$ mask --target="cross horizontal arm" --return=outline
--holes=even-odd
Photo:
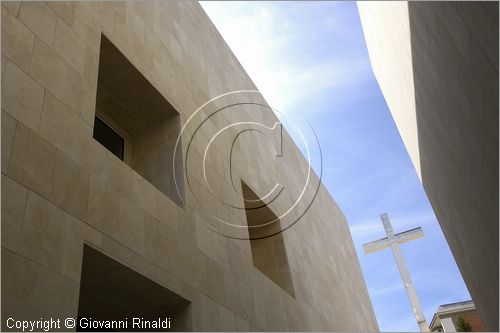
[[[398,243],[400,244],[414,240],[420,238],[424,236],[423,231],[421,227],[417,227],[417,228],[412,229],[396,234],[397,240],[398,238]]]
[[[399,244],[405,243],[410,241],[416,239],[420,238],[424,236],[423,231],[421,227],[416,228],[412,229],[394,235],[393,243],[395,240]],[[365,254],[368,254],[382,250],[390,247],[390,240],[386,237],[369,243],[364,244],[363,247]]]
[[[387,237],[368,243],[364,244],[363,247],[365,254],[368,254],[382,250],[390,247],[390,243]]]

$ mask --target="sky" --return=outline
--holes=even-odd
[[[318,137],[323,156],[323,182],[346,215],[379,326],[382,331],[419,331],[392,254],[389,249],[368,255],[363,254],[362,244],[386,236],[379,215],[384,212],[388,213],[396,233],[419,226],[423,228],[425,237],[400,245],[429,324],[439,304],[456,302],[471,299],[403,143],[372,71],[356,4],[351,2],[201,2],[202,6],[249,75],[272,107],[288,114],[299,114],[309,122]]]

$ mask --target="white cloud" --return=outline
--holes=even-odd
[[[306,31],[304,20],[317,18],[317,7],[306,3],[258,3],[238,2],[234,3],[220,2],[201,2],[203,7],[253,81],[273,108],[283,112],[289,112],[294,105],[306,102],[308,98],[322,92],[331,94],[333,89],[344,90],[364,79],[371,73],[370,63],[366,57],[352,55],[327,55],[313,47],[314,43],[310,41],[311,31]],[[321,19],[327,33],[334,35],[342,34],[346,29],[338,12],[333,11]],[[311,58],[312,54],[318,57],[316,62],[303,62],[304,54]],[[283,10],[283,5],[287,5],[287,11]]]

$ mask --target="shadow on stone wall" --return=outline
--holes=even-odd
[[[463,277],[481,316],[489,330],[498,332],[498,222],[498,157],[498,3],[446,2],[409,2],[409,11],[417,123],[422,182]]]

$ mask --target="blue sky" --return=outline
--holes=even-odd
[[[367,256],[362,252],[362,244],[386,236],[378,214],[388,212],[396,233],[418,226],[423,226],[425,237],[402,245],[402,250],[429,323],[438,306],[442,304],[471,299],[406,150],[371,69],[369,58],[355,2],[234,2],[201,2],[204,8],[245,69],[272,107],[290,114],[299,114],[309,121],[317,134],[323,154],[323,181],[347,217],[379,326],[382,331],[418,331],[417,326],[391,251],[387,249]]]

